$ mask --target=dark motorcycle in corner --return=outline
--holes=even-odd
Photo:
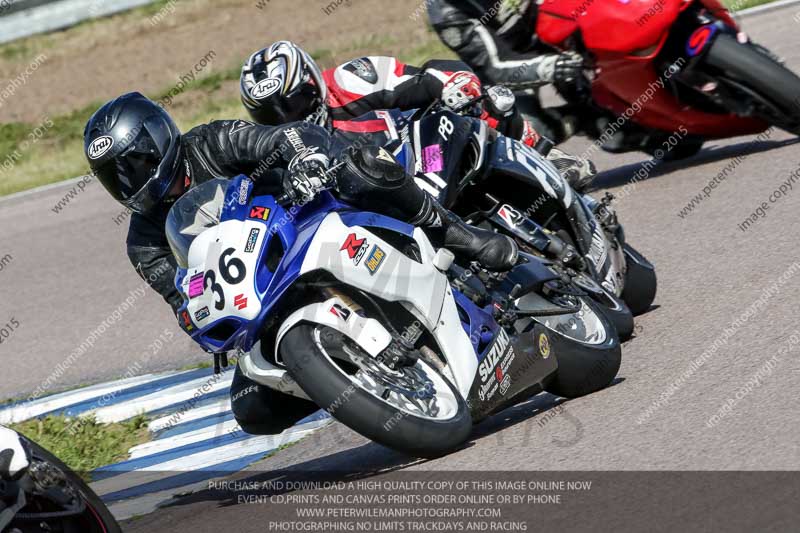
[[[31,440],[5,427],[0,427],[0,461],[4,475],[0,479],[0,531],[18,533],[60,532],[67,533],[121,533],[121,528],[102,501],[78,474],[73,471],[54,455]]]
[[[390,131],[397,133],[393,154],[415,178],[417,184],[472,224],[501,231],[515,237],[523,251],[550,260],[553,268],[600,303],[614,323],[622,340],[628,338],[634,330],[633,316],[646,312],[653,303],[658,288],[654,266],[626,241],[624,230],[611,206],[610,194],[599,201],[573,190],[556,169],[541,153],[513,139],[498,134],[479,119],[452,112],[434,103],[430,108],[413,112],[381,111],[376,115],[392,124]]]

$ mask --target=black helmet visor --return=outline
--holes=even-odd
[[[128,146],[119,154],[111,158],[95,171],[98,177],[114,198],[135,212],[144,212],[164,198],[174,183],[177,173],[177,167],[179,163],[177,141],[172,135],[168,126],[161,117],[154,116],[147,119],[138,132],[132,130],[131,135],[136,135],[131,143],[123,142]]]
[[[306,85],[298,88],[286,95],[281,95],[277,93],[261,103],[260,107],[251,111],[251,115],[258,122],[265,125],[281,125],[291,122],[304,120],[318,110],[320,104],[319,95],[315,87]]]

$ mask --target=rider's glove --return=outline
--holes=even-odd
[[[516,99],[514,93],[507,87],[500,85],[496,85],[486,89],[486,93],[487,99],[485,100],[484,111],[481,117],[490,127],[500,130],[501,122],[514,119]],[[541,137],[529,121],[522,119],[522,131],[519,140],[528,146],[535,147]]]
[[[486,94],[487,98],[485,108],[488,113],[493,117],[499,120],[506,117],[513,115],[516,101],[515,95],[508,87],[501,85],[496,85],[486,89]]]
[[[588,67],[584,59],[579,53],[569,51],[561,54],[554,61],[552,71],[552,81],[558,91],[564,96],[568,98],[581,98],[586,96],[590,92],[591,86],[591,82],[586,74]]]
[[[317,159],[310,159],[295,164],[286,172],[284,180],[284,189],[293,201],[309,201],[315,197],[320,191],[330,188],[334,185],[334,180],[327,172],[327,166],[321,161]]]
[[[462,111],[478,101],[482,96],[482,87],[479,78],[473,73],[465,71],[461,71],[452,75],[449,80],[445,83],[442,90],[441,99],[444,106],[453,111]]]
[[[527,120],[524,121],[523,132],[520,141],[524,144],[530,147],[534,148],[538,143],[541,139],[541,135],[537,132],[531,123]]]

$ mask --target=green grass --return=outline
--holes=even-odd
[[[723,4],[730,9],[735,11],[739,11],[756,6],[774,2],[776,0],[723,0]]]
[[[102,424],[92,418],[72,419],[61,416],[49,416],[43,419],[35,419],[11,425],[10,428],[21,433],[50,451],[75,471],[83,475],[96,468],[128,458],[128,450],[133,446],[149,440],[146,416],[140,415],[122,423]]]
[[[213,363],[210,361],[202,361],[202,362],[184,365],[184,366],[178,369],[178,371],[187,371],[191,370],[204,369],[213,367]]]

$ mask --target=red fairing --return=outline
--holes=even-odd
[[[596,76],[592,88],[594,102],[618,115],[630,114],[630,120],[648,128],[674,132],[678,126],[683,126],[692,134],[710,137],[727,137],[763,131],[767,126],[763,121],[751,118],[707,113],[681,103],[668,91],[664,90],[661,73],[656,71],[654,60],[660,51],[680,13],[698,1],[720,20],[734,27],[735,23],[726,9],[716,0],[545,0],[540,9],[536,30],[542,41],[552,46],[563,49],[570,48],[569,38],[579,32],[587,48],[593,56]]]
[[[537,26],[538,34],[542,41],[553,46],[560,47],[570,35],[579,29],[588,50],[628,54],[653,47],[662,43],[679,14],[688,4],[682,0],[546,0],[540,8]]]

